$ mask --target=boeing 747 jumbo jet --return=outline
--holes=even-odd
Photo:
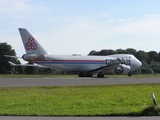
[[[105,72],[106,73],[114,72],[117,74],[127,74],[131,77],[131,73],[141,67],[142,63],[134,56],[130,54],[119,54],[103,56],[94,56],[68,55],[52,55],[47,52],[32,35],[24,28],[19,28],[19,30],[23,43],[26,52],[27,53],[22,56],[22,59],[32,64],[28,64],[24,65],[19,64],[15,64],[10,61],[8,62],[13,66],[34,66],[41,67],[45,68],[46,71],[50,73],[52,69],[56,69],[61,71],[72,72],[77,72],[79,75],[79,77],[92,77],[93,73],[97,73],[97,77],[104,77]],[[14,56],[6,55],[8,57],[12,57]]]

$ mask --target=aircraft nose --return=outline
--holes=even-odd
[[[142,64],[137,58],[137,66],[138,68],[142,66]]]

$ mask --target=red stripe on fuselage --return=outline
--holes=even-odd
[[[105,62],[105,60],[30,60],[32,61],[28,61],[31,62]]]

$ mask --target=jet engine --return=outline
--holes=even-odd
[[[51,73],[52,69],[51,71],[51,68],[47,68],[43,70],[45,73]]]
[[[39,56],[36,54],[24,54],[22,57],[23,59],[27,61],[30,60],[34,60]]]
[[[115,69],[115,73],[118,74],[128,74],[130,71],[131,70],[130,66],[123,64],[122,64],[117,68]]]

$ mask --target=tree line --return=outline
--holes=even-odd
[[[9,64],[8,61],[11,61],[16,64],[21,64],[19,60],[15,57],[6,57],[3,55],[7,55],[16,56],[16,53],[14,49],[12,49],[12,46],[7,44],[8,43],[0,43],[0,74],[36,74],[40,73],[38,68],[34,67],[14,67]]]
[[[135,74],[149,74],[160,73],[160,51],[158,54],[156,51],[152,51],[146,52],[142,50],[138,50],[138,51],[132,48],[128,48],[126,49],[119,49],[115,50],[109,49],[103,49],[99,51],[95,51],[95,50],[90,51],[88,55],[103,56],[115,54],[131,54],[133,55],[142,62],[142,67],[135,71]],[[7,44],[8,43],[0,43],[0,74],[44,74],[43,69],[35,67],[14,67],[9,64],[8,61],[11,61],[16,64],[20,64],[20,61],[16,58],[10,57],[6,57],[3,55],[9,55],[16,56],[16,53],[14,49],[12,49],[12,46]],[[62,72],[63,74],[65,73],[63,72]]]
[[[146,52],[142,50],[137,51],[137,50],[132,48],[128,48],[126,49],[119,49],[115,50],[109,49],[104,49],[100,51],[98,51],[92,50],[91,53],[90,51],[88,55],[92,55],[103,56],[115,54],[131,54],[133,55],[142,62],[142,67],[140,68],[136,71],[134,72],[137,74],[149,74],[160,73],[160,51],[158,54],[156,51],[152,51]]]

